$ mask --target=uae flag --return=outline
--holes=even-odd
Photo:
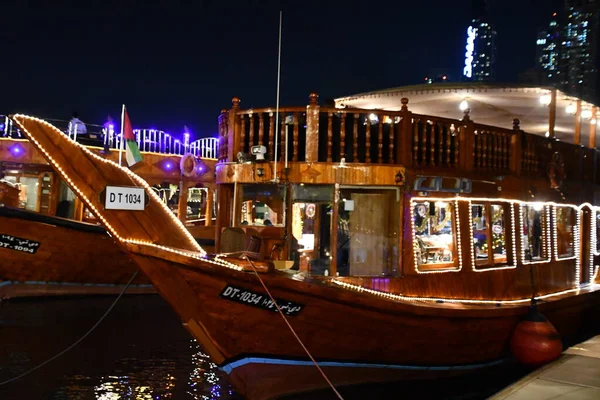
[[[123,114],[123,128],[126,151],[126,160],[129,167],[130,167],[141,161],[142,161],[142,156],[137,145],[134,134],[132,126],[126,109],[124,109]]]

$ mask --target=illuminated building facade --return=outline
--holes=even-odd
[[[494,81],[494,75],[496,56],[496,32],[492,27],[487,16],[487,6],[485,1],[473,1],[473,18],[470,25],[467,30],[467,36],[465,50],[465,64],[463,70],[463,79],[469,81]]]
[[[569,94],[585,98],[591,98],[597,96],[598,72],[597,66],[598,58],[598,42],[597,38],[598,24],[598,0],[565,0],[565,24],[563,30],[563,36],[561,56],[561,73],[560,84],[563,90]]]
[[[541,74],[541,83],[545,83],[556,84],[560,82],[560,54],[562,38],[559,21],[556,13],[554,12],[546,30],[540,31],[536,42],[536,68]]]

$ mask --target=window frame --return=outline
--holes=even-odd
[[[552,211],[550,204],[542,203],[542,208],[545,213],[543,233],[545,237],[542,243],[546,250],[546,255],[544,259],[534,261],[526,259],[525,248],[523,239],[524,233],[523,233],[525,225],[523,218],[523,210],[527,207],[534,207],[535,204],[540,204],[537,202],[527,202],[519,204],[519,218],[520,222],[519,227],[520,257],[522,265],[528,265],[550,263],[552,262],[553,255],[552,246],[552,223],[551,219]]]
[[[412,242],[412,246],[414,269],[418,274],[454,272],[459,272],[462,268],[462,253],[460,247],[460,228],[456,225],[459,218],[459,201],[454,199],[442,198],[412,198],[409,203],[410,211],[410,222]],[[452,228],[453,248],[452,252],[453,260],[450,262],[423,264],[418,264],[418,251],[420,252],[417,240],[418,236],[415,227],[415,215],[414,210],[417,205],[425,202],[444,202],[451,206],[452,214],[451,219]]]
[[[509,269],[516,268],[516,258],[514,227],[514,208],[513,204],[499,199],[495,200],[474,200],[469,201],[469,215],[472,267],[474,271],[484,271],[502,269]],[[473,224],[473,206],[480,205],[485,206],[486,230],[486,241],[488,249],[488,257],[484,260],[478,261],[476,257]],[[493,240],[492,219],[492,206],[500,206],[503,211],[503,216],[504,236],[506,252],[506,258],[502,261],[496,261],[491,241]],[[513,233],[511,236],[509,232]]]
[[[579,208],[571,205],[560,204],[552,206],[552,216],[553,220],[552,229],[553,244],[554,248],[553,252],[554,260],[557,261],[562,261],[576,259],[579,257],[580,249],[579,250],[580,241],[579,237],[581,226],[581,214]],[[562,208],[571,208],[575,214],[575,221],[573,227],[573,255],[563,257],[559,256],[558,251],[558,229],[557,216],[559,207]]]

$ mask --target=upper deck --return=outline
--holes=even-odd
[[[477,111],[496,125],[478,123],[470,106],[459,108],[463,94],[447,89],[452,100],[452,111],[440,93],[432,93],[429,102],[424,100],[424,94],[416,94],[420,110],[427,111],[428,107],[439,115],[412,112],[410,98],[400,97],[398,93],[381,93],[376,96],[379,106],[387,106],[391,109],[365,108],[353,108],[351,99],[337,101],[337,107],[319,106],[317,93],[311,93],[309,104],[305,106],[280,108],[279,127],[279,144],[275,144],[276,114],[274,108],[241,110],[238,99],[234,97],[232,110],[223,111],[219,119],[219,132],[222,142],[218,159],[223,162],[237,162],[238,152],[249,153],[252,146],[266,145],[268,158],[273,162],[275,150],[281,165],[286,157],[291,165],[289,180],[296,181],[309,178],[315,183],[378,184],[395,183],[393,174],[388,180],[376,179],[366,183],[364,179],[339,181],[339,174],[322,173],[309,177],[306,173],[294,176],[294,165],[309,163],[313,169],[319,169],[319,163],[363,168],[369,166],[394,168],[405,167],[408,174],[454,176],[500,179],[512,178],[548,181],[551,174],[554,180],[548,186],[562,186],[563,182],[599,185],[597,149],[595,145],[596,127],[596,107],[577,99],[563,98],[563,94],[550,90],[534,88],[519,93],[521,111],[510,110],[511,96],[494,93],[487,95],[490,99],[498,96],[506,106],[496,112],[500,117],[490,118],[490,112]],[[217,176],[220,182],[243,181],[251,175],[228,172]],[[481,94],[468,92],[473,106],[483,109],[494,109],[494,105],[483,102]],[[519,115],[523,116],[529,127],[538,126],[537,134],[523,131]],[[573,114],[564,112],[560,107],[572,104],[576,107]],[[262,179],[273,179],[273,171],[266,170]],[[462,118],[448,118],[448,114],[463,114]],[[546,119],[544,127],[539,126],[540,115]],[[364,107],[369,96],[360,97]],[[568,121],[572,121],[572,131],[568,130]],[[279,177],[286,172],[280,167]],[[476,95],[480,96],[479,101],[472,100]],[[243,165],[234,171],[243,170]]]

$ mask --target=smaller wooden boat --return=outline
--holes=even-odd
[[[115,243],[102,226],[45,215],[5,206],[0,206],[0,288],[0,298],[5,298],[54,295],[103,294],[119,293],[138,268]],[[140,273],[128,290],[128,293],[156,293],[149,279]]]

